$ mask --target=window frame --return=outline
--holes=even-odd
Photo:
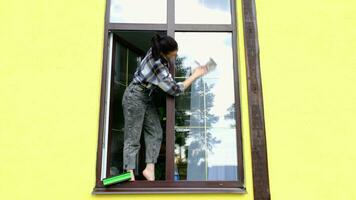
[[[110,0],[106,0],[105,25],[104,35],[103,64],[101,99],[99,125],[99,131],[96,170],[96,180],[93,194],[106,194],[115,193],[119,194],[126,193],[246,193],[245,183],[242,145],[241,117],[238,69],[238,57],[236,11],[236,0],[230,0],[231,24],[175,24],[174,21],[175,10],[174,5],[174,0],[167,0],[167,24],[125,23],[109,23],[110,7]],[[110,60],[109,51],[110,42],[109,33],[116,30],[141,30],[166,31],[168,35],[174,37],[175,32],[228,32],[232,33],[233,68],[234,72],[235,102],[235,109],[239,112],[235,112],[236,125],[236,130],[238,169],[238,181],[174,181],[174,132],[175,118],[174,114],[175,98],[171,96],[167,95],[166,101],[167,105],[166,146],[166,180],[162,181],[156,181],[152,182],[140,181],[131,182],[110,187],[104,187],[101,180],[102,166],[102,149],[104,145],[104,122],[107,91],[110,91],[110,87],[107,84],[108,77],[110,77],[110,70],[108,70],[108,65]],[[172,76],[175,74],[174,67],[170,69]]]

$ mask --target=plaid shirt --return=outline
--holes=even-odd
[[[151,90],[150,93],[151,94],[153,90],[159,87],[165,92],[173,96],[178,96],[184,93],[184,87],[183,82],[177,82],[173,79],[171,73],[170,75],[168,67],[168,62],[165,58],[161,56],[158,60],[154,61],[154,59],[152,56],[152,48],[150,48],[141,62],[139,68],[138,66],[134,74],[133,82],[140,83],[147,88]]]

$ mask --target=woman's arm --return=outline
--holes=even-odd
[[[201,66],[196,68],[193,72],[193,74],[184,81],[182,82],[176,82],[172,77],[167,67],[165,66],[158,60],[153,65],[153,71],[156,76],[158,80],[158,81],[157,85],[164,91],[169,94],[173,96],[178,96],[184,93],[185,89],[189,87],[192,83],[195,80],[201,76],[207,73],[207,70],[206,65]]]
[[[207,72],[207,70],[206,65],[204,65],[197,67],[193,72],[193,74],[184,81],[183,80],[184,90],[188,88],[193,82],[201,76],[205,75]]]

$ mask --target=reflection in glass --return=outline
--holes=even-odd
[[[176,0],[175,3],[176,23],[199,24],[231,24],[230,0]]]
[[[166,6],[167,8],[166,0],[148,0],[150,1],[144,0],[111,0],[110,11],[110,23],[166,23]]]
[[[186,90],[184,94],[176,97],[175,104],[175,174],[176,180],[197,180],[201,181],[216,180],[227,180],[236,181],[238,176],[237,171],[237,158],[236,135],[234,87],[233,64],[231,33],[202,33],[176,32],[176,39],[179,45],[179,50],[176,65],[176,70],[175,79],[182,82],[194,69],[194,59],[203,64],[211,57],[216,61],[218,65],[216,69],[208,74],[198,79]]]

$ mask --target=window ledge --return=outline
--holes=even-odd
[[[238,182],[215,182],[217,181],[205,182],[194,181],[188,182],[182,182],[160,181],[136,181],[134,182],[127,182],[108,186],[104,186],[100,183],[95,186],[92,192],[93,195],[100,194],[153,194],[176,193],[174,194],[183,193],[238,193],[242,194],[247,193],[244,185]]]
[[[95,187],[92,192],[93,195],[104,194],[165,194],[170,193],[174,194],[195,193],[236,193],[243,194],[247,193],[245,188],[105,188]]]

